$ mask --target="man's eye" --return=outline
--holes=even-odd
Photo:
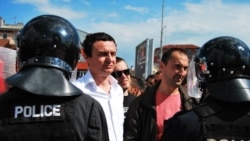
[[[111,52],[111,56],[116,56],[116,52]]]
[[[176,65],[176,66],[177,69],[181,69],[183,67],[180,65]]]
[[[106,56],[110,53],[104,52],[102,52],[98,55],[102,56]]]
[[[177,69],[182,69],[186,71],[188,67],[187,66],[177,65],[176,66]]]
[[[98,55],[103,56],[116,56],[116,52],[102,52]]]

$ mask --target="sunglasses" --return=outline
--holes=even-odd
[[[122,73],[126,75],[129,75],[130,74],[130,70],[128,69],[120,71],[114,71],[111,75],[116,78],[120,78],[122,75]]]

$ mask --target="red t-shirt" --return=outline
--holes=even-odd
[[[157,90],[156,97],[156,115],[157,129],[158,127],[157,134],[157,140],[160,140],[161,137],[163,132],[164,120],[166,120],[170,118],[177,112],[181,110],[181,102],[180,95],[179,93],[170,95],[163,94],[158,91]]]

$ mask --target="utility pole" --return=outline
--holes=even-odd
[[[161,58],[163,53],[163,47],[162,43],[163,35],[163,29],[164,29],[163,25],[164,11],[164,0],[162,0],[162,15],[161,24],[161,28],[160,41],[160,54],[159,58]]]

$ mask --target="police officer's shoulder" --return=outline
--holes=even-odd
[[[174,118],[180,116],[189,112],[188,110],[183,110],[178,112],[172,117]]]
[[[172,126],[185,127],[191,127],[197,124],[195,123],[198,123],[199,119],[200,119],[198,115],[192,110],[188,110],[184,111],[181,111],[176,113],[173,117],[169,119],[164,121],[164,127],[168,126],[169,128],[169,126],[174,127]]]
[[[212,109],[207,105],[201,105],[199,106],[194,108],[194,112],[200,117],[203,118],[208,116],[216,112],[212,111],[214,110]]]
[[[169,119],[164,121],[164,125],[168,122],[176,120],[184,117],[189,115],[191,111],[189,110],[184,110],[180,111],[174,114],[173,117],[172,117]]]
[[[219,104],[220,102],[209,97],[210,98],[207,98],[206,102],[201,103],[200,105],[194,108],[194,112],[199,116],[201,117],[199,118],[204,118],[215,114],[223,109]]]
[[[16,99],[20,99],[18,98],[23,97],[23,95],[28,93],[29,94],[31,94],[27,92],[23,90],[16,87],[11,87],[7,90],[9,91],[3,92],[5,93],[0,94],[0,103],[4,101],[8,101],[14,99],[12,98]],[[18,92],[18,96],[17,94]]]

